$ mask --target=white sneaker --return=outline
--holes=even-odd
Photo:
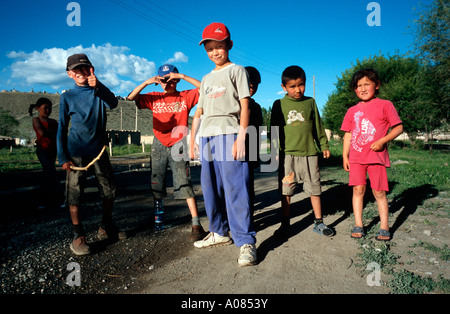
[[[227,245],[232,243],[232,241],[230,237],[225,235],[226,236],[222,236],[216,233],[212,232],[211,232],[202,240],[201,240],[194,242],[194,246],[198,248],[203,248],[212,246]]]
[[[240,254],[238,260],[238,265],[241,266],[246,266],[255,265],[257,261],[257,258],[256,249],[255,245],[249,244],[244,244],[240,249]]]

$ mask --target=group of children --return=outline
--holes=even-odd
[[[158,75],[145,81],[129,94],[128,99],[134,101],[139,109],[149,108],[153,113],[154,140],[151,151],[151,184],[155,209],[163,210],[162,198],[166,195],[165,179],[167,166],[172,169],[175,199],[186,199],[192,218],[192,230],[190,237],[197,249],[234,243],[240,250],[238,261],[239,267],[257,264],[256,234],[253,224],[253,193],[252,160],[249,161],[247,127],[262,123],[260,107],[252,98],[261,80],[258,71],[252,67],[245,68],[230,61],[229,53],[233,46],[229,30],[223,23],[212,23],[204,29],[200,43],[215,66],[211,72],[204,76],[201,82],[178,72],[176,67],[166,64],[159,68]],[[103,203],[103,218],[98,233],[100,238],[121,236],[112,222],[112,211],[116,188],[107,154],[102,154],[102,149],[107,142],[106,128],[106,108],[115,108],[118,103],[116,97],[95,77],[94,68],[86,55],[76,54],[68,58],[66,72],[75,82],[75,87],[61,95],[57,140],[59,164],[67,171],[66,198],[73,224],[74,238],[70,246],[75,255],[90,254],[79,212],[80,200],[86,178],[86,171],[74,170],[87,165],[95,158],[93,165]],[[299,66],[290,66],[283,71],[281,85],[286,93],[285,97],[275,102],[272,109],[271,129],[275,134],[272,149],[279,149],[279,189],[281,193],[281,227],[274,232],[278,236],[288,236],[290,200],[298,184],[303,183],[304,190],[309,194],[315,218],[313,231],[329,237],[334,233],[323,221],[320,198],[321,192],[318,152],[322,152],[324,158],[330,158],[328,142],[315,100],[305,95],[306,74]],[[362,201],[368,172],[374,195],[378,204],[381,224],[377,240],[390,240],[386,192],[389,188],[385,168],[390,166],[386,144],[402,132],[402,124],[392,103],[375,97],[381,83],[375,70],[365,70],[356,72],[351,85],[361,102],[347,111],[342,127],[344,132],[343,168],[350,173],[349,185],[353,186],[353,204],[356,222],[351,236],[356,238],[364,236],[362,220]],[[190,178],[189,160],[199,157],[201,161],[201,185],[206,213],[209,220],[209,233],[205,232],[200,224],[195,197]],[[196,88],[180,92],[175,88],[182,78]],[[140,93],[144,88],[153,84],[160,84],[164,92]],[[188,123],[189,111],[197,104],[189,140]],[[200,139],[198,146],[195,140],[198,132]],[[69,120],[72,125],[68,133]]]

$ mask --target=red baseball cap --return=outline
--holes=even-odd
[[[214,22],[216,23],[212,23],[206,27],[203,31],[202,36],[202,41],[200,41],[199,45],[201,45],[204,41],[211,40],[218,41],[222,41],[230,37],[230,33],[227,27],[222,23],[218,23]]]

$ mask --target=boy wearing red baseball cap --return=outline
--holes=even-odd
[[[215,65],[214,70],[202,78],[198,105],[194,118],[191,135],[190,155],[192,159],[196,157],[195,146],[195,136],[198,130],[201,116],[203,116],[200,138],[201,150],[201,182],[206,212],[210,222],[209,228],[210,232],[204,239],[193,243],[198,248],[228,244],[232,242],[228,234],[231,232],[235,245],[241,249],[238,261],[239,266],[254,265],[257,261],[255,244],[256,236],[251,219],[251,208],[248,190],[249,186],[249,164],[245,157],[245,145],[246,131],[249,121],[249,104],[250,92],[248,78],[245,68],[230,61],[229,52],[233,45],[228,28],[223,23],[212,23],[204,29],[200,45],[203,44],[209,58]]]

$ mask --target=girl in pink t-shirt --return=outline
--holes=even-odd
[[[355,224],[351,236],[356,239],[364,236],[362,217],[363,205],[363,200],[366,188],[366,175],[369,175],[372,191],[377,203],[380,219],[380,228],[375,240],[387,241],[391,239],[388,222],[388,204],[386,194],[388,190],[388,183],[386,167],[390,167],[389,157],[386,144],[394,139],[403,132],[403,125],[392,102],[376,98],[380,84],[377,71],[370,69],[364,69],[355,73],[350,84],[361,102],[349,109],[345,115],[341,130],[346,132],[344,136],[343,157],[343,168],[349,172],[349,185],[353,187],[353,198],[352,202],[355,219]]]

